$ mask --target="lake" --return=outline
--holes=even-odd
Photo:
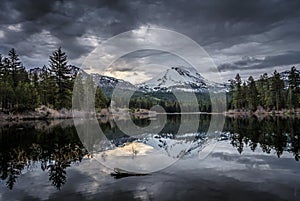
[[[300,165],[299,160],[300,138],[300,119],[291,117],[226,117],[223,129],[210,133],[210,121],[215,117],[211,115],[188,115],[184,118],[178,115],[167,115],[166,123],[160,133],[144,133],[140,135],[129,136],[122,132],[117,125],[126,127],[131,120],[127,119],[120,120],[120,124],[104,118],[98,120],[100,126],[106,137],[106,144],[100,147],[96,146],[103,141],[78,135],[73,120],[31,121],[12,123],[0,123],[0,200],[6,201],[21,200],[125,200],[254,200],[300,200]],[[126,165],[122,168],[151,168],[155,170],[144,176],[133,176],[121,178],[116,178],[110,175],[115,164]],[[160,118],[155,117],[140,119],[135,117],[132,122],[141,127],[147,127],[151,121],[159,123]],[[148,148],[154,155],[161,154],[157,159],[148,158]],[[197,130],[193,131],[194,123],[197,118]],[[136,151],[132,146],[128,152],[126,146],[136,145]],[[125,155],[113,155],[122,153]]]

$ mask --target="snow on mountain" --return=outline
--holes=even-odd
[[[131,90],[135,90],[137,89],[135,85],[134,85],[129,82],[119,79],[112,77],[101,75],[97,73],[93,73],[89,75],[91,75],[95,84],[95,85],[99,86],[102,90],[107,91],[111,91],[118,85],[120,88],[125,89]],[[89,74],[82,70],[80,72],[83,78],[83,80],[85,80]],[[110,92],[109,93],[110,95]]]
[[[132,84],[129,82],[125,81],[121,79],[119,79],[112,77],[96,74],[92,74],[94,80],[98,85],[99,87],[103,89],[104,88],[111,88],[111,89],[116,87],[116,85],[123,89],[136,90],[136,86]]]
[[[138,85],[139,88],[144,91],[153,91],[151,92],[160,91],[171,91],[175,90],[193,92],[207,92],[209,87],[210,88],[221,90],[225,87],[220,84],[211,82],[207,80],[198,73],[194,68],[188,67],[173,67],[170,69],[168,69],[150,80]]]
[[[179,158],[183,156],[193,156],[201,151],[206,145],[208,138],[205,133],[188,133],[181,135],[175,135],[170,133],[158,134],[154,134],[146,133],[139,136],[131,137],[126,137],[112,140],[111,142],[112,146],[110,145],[103,150],[115,149],[118,147],[123,147],[126,145],[133,143],[142,143],[158,151],[162,151],[166,153],[169,157],[174,158]]]
[[[138,85],[134,85],[124,80],[98,74],[92,74],[94,80],[97,85],[103,89],[107,89],[112,90],[118,85],[123,89],[130,90],[139,90],[143,92],[171,92],[174,90],[179,90],[189,92],[194,92],[199,93],[204,92],[208,92],[208,89],[214,92],[225,91],[229,91],[230,82],[221,84],[213,82],[207,80],[198,73],[195,69],[191,67],[186,67],[180,66],[178,67],[172,67],[161,73],[157,76],[143,83]],[[70,75],[75,76],[79,71],[83,76],[84,80],[88,74],[79,68],[75,66],[69,65],[68,67],[70,70]],[[288,77],[290,73],[290,70],[287,70],[279,73],[283,80],[286,88],[288,85]],[[31,75],[35,74],[39,75],[43,72],[43,68],[38,67],[28,70]],[[296,73],[300,74],[299,69]]]
[[[101,89],[105,91],[106,95],[110,95],[113,89],[118,85],[121,89],[138,91],[145,92],[171,92],[174,90],[178,90],[188,92],[195,92],[199,93],[204,92],[208,92],[208,87],[210,90],[215,89],[212,91],[224,91],[226,87],[222,84],[215,83],[207,80],[198,73],[194,68],[188,67],[172,67],[168,69],[150,80],[138,85],[134,85],[124,80],[98,74],[97,73],[91,74],[96,85],[98,85]],[[80,72],[84,81],[88,75],[86,72],[77,67],[70,65],[71,73],[73,76]],[[37,68],[30,71],[32,72],[36,72],[40,73],[41,69]]]

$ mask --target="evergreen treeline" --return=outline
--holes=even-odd
[[[66,52],[65,54],[60,47],[51,54],[49,61],[49,66],[44,66],[41,68],[37,68],[27,71],[21,62],[14,48],[9,51],[9,52],[7,57],[3,57],[0,53],[0,107],[2,111],[6,113],[13,112],[20,112],[32,110],[42,105],[45,105],[51,108],[58,109],[64,108],[69,109],[72,107],[72,92],[75,78],[79,70],[80,69],[68,64]],[[95,108],[101,108],[106,107],[107,101],[100,88],[96,87],[96,95]],[[83,87],[84,83],[81,84]]]
[[[169,92],[157,92],[153,93],[149,93],[145,95],[146,94],[135,93],[131,99],[129,104],[129,108],[134,108],[149,109],[154,106],[158,105],[162,106],[165,110],[166,112],[171,113],[178,113],[182,111],[192,111],[194,107],[194,106],[192,102],[188,100],[177,100],[173,93]],[[208,93],[198,93],[196,94],[195,94],[198,101],[199,107],[199,111],[206,112],[210,112],[211,110],[211,106],[210,97]],[[118,100],[122,103],[122,97]],[[180,106],[181,103],[182,109]]]
[[[251,75],[246,82],[243,82],[239,74],[236,75],[235,79],[230,80],[230,87],[229,92],[226,93],[227,103],[227,110],[235,110],[254,111],[259,110],[270,111],[288,109],[292,112],[296,109],[300,108],[300,72],[294,67],[292,67],[288,75],[286,75],[287,79],[285,79],[275,70],[273,74],[269,77],[267,72],[260,76],[259,80],[255,80]],[[142,108],[149,109],[154,105],[161,105],[168,112],[180,112],[180,106],[178,100],[169,93],[157,93],[144,95],[137,94],[133,96],[130,102],[130,108]],[[206,112],[211,112],[211,105],[209,93],[198,93],[196,95],[199,105],[199,111]],[[183,106],[185,110],[191,106],[187,101]]]
[[[235,79],[231,80],[230,90],[227,94],[227,99],[228,109],[241,110],[248,110],[255,111],[258,109],[263,109],[267,111],[276,110],[288,109],[293,110],[300,107],[300,75],[296,68],[292,67],[288,76],[287,84],[285,81],[277,71],[275,70],[271,77],[268,77],[267,73],[261,75],[258,81],[255,81],[251,75],[246,82],[242,82],[241,78],[239,74],[236,75]]]
[[[92,77],[88,76],[79,75],[79,68],[68,65],[67,56],[59,47],[49,58],[49,65],[27,71],[20,60],[18,55],[15,49],[11,49],[8,53],[7,57],[3,57],[0,53],[0,107],[2,111],[6,113],[13,112],[21,112],[29,110],[33,110],[41,105],[45,105],[51,108],[58,109],[64,108],[69,109],[72,107],[72,94],[75,78],[78,74],[76,85],[77,91],[75,105],[81,108],[87,106],[78,104],[84,102],[83,91],[87,91],[95,94],[95,102],[93,104],[99,111],[99,108],[106,108],[109,102],[99,87],[94,85]],[[244,83],[238,73],[234,79],[230,81],[230,89],[227,95],[227,109],[232,110],[247,110],[255,111],[259,109],[263,109],[267,111],[275,110],[288,109],[292,110],[300,107],[300,75],[296,68],[292,67],[288,77],[287,83],[276,70],[270,78],[266,73],[261,75],[259,80],[255,81],[251,75]],[[168,112],[180,112],[180,104],[171,93],[142,94],[136,93],[131,99],[129,107],[135,109],[139,108],[148,109],[155,105],[161,105]],[[203,94],[196,94],[199,104],[199,110],[205,112],[211,112],[211,104],[209,94],[201,93]],[[185,111],[192,107],[187,101],[183,106]],[[122,96],[116,101],[122,103]],[[117,105],[121,107],[127,107],[118,104]]]

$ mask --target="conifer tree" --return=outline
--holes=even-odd
[[[280,75],[275,69],[273,76],[271,80],[271,87],[272,97],[273,103],[276,108],[276,110],[280,110],[282,108],[283,96],[284,83],[282,79],[281,80]]]
[[[247,87],[248,85],[247,94],[247,104],[249,109],[253,111],[256,110],[258,101],[257,96],[258,92],[257,94],[256,84],[253,77],[251,75],[248,79]]]
[[[14,109],[19,111],[34,110],[39,104],[39,99],[37,91],[35,87],[29,83],[25,83],[19,82],[15,90],[16,98],[16,106]]]
[[[13,48],[9,51],[8,56],[8,64],[11,74],[14,88],[15,87],[17,87],[19,81],[28,81],[28,75],[25,69],[20,61],[19,57],[14,48]]]
[[[271,80],[266,73],[262,76],[264,76],[264,81],[265,79],[264,85],[264,89],[263,87],[264,93],[264,101],[265,105],[264,105],[266,109],[270,109],[273,105],[272,97],[271,94],[272,94],[271,89]]]
[[[71,71],[67,64],[67,58],[66,53],[61,50],[61,48],[59,48],[55,51],[54,51],[50,57],[50,69],[51,75],[57,87],[55,95],[54,103],[54,107],[57,109],[66,108],[70,108],[71,106],[71,98],[72,82]]]
[[[299,107],[299,94],[300,80],[300,76],[295,67],[293,66],[291,69],[290,73],[288,77],[288,96],[287,100],[289,108],[295,108]]]
[[[263,75],[262,74],[257,82],[257,92],[258,104],[262,107],[266,106],[265,105],[265,101],[264,103],[265,97],[264,88],[265,80]]]
[[[248,92],[248,88],[245,81],[244,80],[241,91],[241,96],[240,100],[241,108],[246,109],[248,109],[248,104],[247,100]]]
[[[9,82],[5,81],[6,82],[1,82],[0,92],[1,96],[0,98],[1,100],[2,111],[5,112],[9,112],[12,106],[11,105],[12,102],[14,98],[14,92],[13,87]]]
[[[2,56],[1,55],[0,62],[0,98],[1,108],[2,112],[9,112],[11,108],[11,104],[13,100],[14,96],[14,89],[9,68],[9,59],[7,58],[2,58]]]
[[[235,78],[235,82],[233,94],[233,104],[235,109],[241,109],[242,105],[241,106],[242,99],[241,101],[242,97],[242,93],[241,88],[242,90],[241,82],[242,84],[241,78],[239,74],[237,74]]]
[[[230,81],[229,79],[230,84],[229,87],[229,91],[226,96],[227,101],[227,105],[228,105],[227,109],[234,109],[233,100],[233,92],[235,88],[235,80],[231,79]],[[200,110],[201,112],[201,109]]]
[[[12,85],[13,83],[12,77],[9,64],[10,63],[8,58],[4,58],[3,61],[3,68],[2,72],[3,72],[2,80],[5,81],[10,82]]]

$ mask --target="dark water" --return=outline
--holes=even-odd
[[[33,122],[0,124],[0,200],[113,200],[300,200],[300,165],[299,160],[300,138],[300,119],[294,118],[273,117],[261,118],[231,118],[227,117],[224,126],[223,131],[218,133],[216,145],[212,152],[204,159],[200,160],[197,154],[191,154],[184,157],[168,168],[143,177],[128,177],[120,179],[116,179],[110,176],[111,170],[105,167],[89,155],[78,136],[72,120],[62,120],[46,122]],[[102,119],[99,124],[109,140],[118,146],[129,138],[117,128],[113,122]],[[180,124],[188,125],[193,120],[193,114],[182,123],[179,115],[170,115],[166,124],[160,135],[177,133]],[[200,115],[198,134],[205,134],[209,127],[211,115]],[[150,123],[150,119],[134,119],[135,123],[140,126],[146,126]]]

